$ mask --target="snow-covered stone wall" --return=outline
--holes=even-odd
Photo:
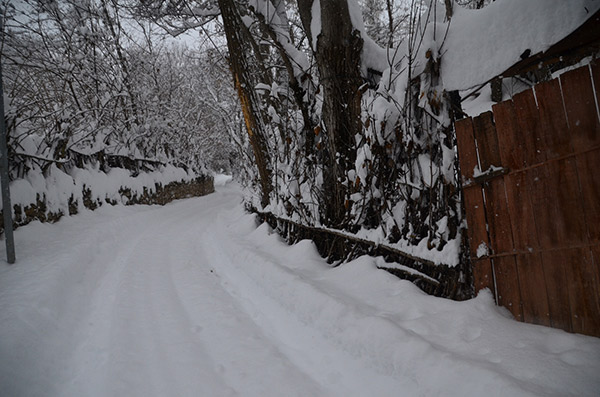
[[[73,215],[85,208],[93,210],[107,203],[112,205],[153,204],[163,205],[173,200],[212,193],[214,189],[212,176],[200,175],[169,164],[156,166],[154,170],[141,171],[122,168],[112,168],[106,172],[100,168],[98,163],[88,165],[84,168],[74,167],[69,169],[59,164],[53,163],[43,169],[35,167],[27,172],[24,177],[12,181],[10,185],[13,214],[13,222],[16,227],[38,220],[44,222],[54,222],[66,215]]]

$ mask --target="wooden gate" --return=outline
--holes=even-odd
[[[517,320],[560,328],[573,332],[600,336],[600,125],[598,107],[600,88],[600,62],[565,73],[552,81],[542,83],[492,107],[494,111],[456,122],[457,139],[475,287],[476,291],[487,287],[494,292],[498,304],[508,308]]]

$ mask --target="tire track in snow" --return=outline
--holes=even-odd
[[[116,260],[104,266],[103,282],[97,282],[86,307],[89,311],[77,319],[81,330],[74,332],[76,351],[67,358],[70,378],[56,395],[114,396],[119,395],[137,396],[270,395],[283,382],[289,385],[288,395],[324,395],[319,387],[283,356],[272,342],[264,336],[251,319],[223,289],[220,281],[210,269],[207,257],[198,249],[200,236],[208,221],[222,206],[221,198],[204,198],[188,203],[181,202],[140,215],[135,214],[107,224],[107,229],[95,234],[106,238],[100,251],[93,255],[99,258],[106,257],[108,249]],[[99,250],[91,245],[77,250],[81,252]],[[183,233],[197,235],[196,239],[188,237],[172,238]],[[103,266],[92,260],[89,266]],[[85,271],[91,275],[97,276],[96,272]],[[198,212],[191,217],[190,210]]]
[[[528,384],[503,372],[486,362],[454,352],[422,337],[409,328],[405,328],[365,307],[364,302],[354,302],[352,298],[342,293],[325,289],[318,280],[305,280],[301,273],[288,267],[295,260],[275,253],[272,246],[267,252],[263,249],[269,243],[263,238],[258,240],[247,235],[254,233],[254,225],[248,224],[248,218],[237,209],[221,216],[214,224],[216,231],[206,236],[205,245],[213,257],[222,257],[222,265],[218,270],[232,285],[229,292],[245,304],[246,311],[253,313],[256,322],[274,339],[287,348],[287,355],[322,384],[328,383],[338,395],[360,396],[369,394],[378,395],[410,395],[436,395],[443,393],[438,387],[442,384],[452,384],[454,377],[462,378],[467,375],[495,380],[471,386],[464,384],[455,391],[479,395],[493,390],[490,395],[513,395],[526,396],[544,394],[542,389]],[[430,383],[427,364],[446,377],[443,381]],[[234,246],[241,247],[237,252],[227,251],[221,241],[232,241]],[[279,244],[277,236],[270,236],[271,244]],[[329,368],[334,368],[324,373],[316,369]],[[334,363],[342,365],[339,371]],[[289,255],[291,250],[282,251]],[[440,367],[449,369],[439,371]]]
[[[234,394],[220,379],[210,361],[206,360],[207,355],[193,331],[187,314],[183,309],[176,293],[169,273],[170,259],[170,242],[157,241],[154,231],[144,231],[143,236],[124,261],[124,269],[121,275],[111,323],[109,377],[111,388],[108,395],[125,395],[134,390],[136,395],[212,395],[216,394],[229,395]],[[163,224],[156,229],[165,230]]]
[[[418,385],[412,378],[394,379],[366,365],[364,360],[359,360],[330,338],[324,336],[324,332],[290,307],[295,288],[306,286],[305,281],[285,267],[278,269],[299,283],[279,297],[284,299],[280,302],[276,291],[286,290],[286,285],[278,285],[278,277],[261,279],[256,269],[263,266],[269,269],[277,265],[275,257],[256,248],[243,236],[246,229],[253,229],[254,225],[247,226],[247,219],[242,219],[237,212],[219,214],[219,218],[213,225],[215,231],[205,236],[203,243],[210,256],[221,260],[217,270],[223,277],[226,288],[251,315],[254,321],[270,339],[276,340],[290,360],[321,385],[327,391],[322,395],[341,396],[363,396],[368,395],[381,396],[418,395]],[[226,251],[221,241],[230,240],[241,249],[237,252]],[[296,301],[294,302],[305,309],[313,307],[317,300],[311,303]],[[297,299],[309,296],[300,294]],[[335,318],[330,319],[335,324]]]

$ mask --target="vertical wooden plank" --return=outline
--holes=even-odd
[[[590,243],[600,243],[600,148],[589,152],[577,155],[576,159],[577,167],[583,201],[583,207],[585,215],[586,226]]]
[[[554,220],[557,225],[563,224],[564,228],[559,236],[562,241],[562,246],[579,245],[588,242],[587,233],[585,226],[585,214],[582,207],[583,201],[579,184],[576,159],[572,158],[568,158],[563,160],[548,163],[547,169],[550,173],[551,179],[554,183],[555,193],[559,210],[559,214]]]
[[[512,234],[506,199],[506,195],[503,178],[495,178],[484,185],[486,211],[490,237],[490,244],[494,253],[512,252],[513,248]],[[502,166],[500,151],[498,144],[498,140],[491,112],[487,112],[477,117],[473,120],[474,130],[474,135],[477,143],[481,166],[483,172],[492,166]]]
[[[552,327],[559,328],[569,332],[573,332],[571,311],[570,307],[569,290],[567,286],[567,267],[565,264],[565,259],[561,255],[557,255],[553,252],[543,252],[542,255],[545,282],[547,289],[550,317]]]
[[[519,131],[516,118],[516,114],[513,102],[509,100],[500,103],[493,106],[493,112],[495,121],[500,154],[502,164],[511,170],[516,170],[520,169],[526,165],[524,156],[524,152],[521,147],[523,143],[519,136]]]
[[[600,305],[597,287],[598,283],[594,269],[592,252],[586,248],[572,248],[570,249],[560,249],[543,253],[544,267],[548,289],[552,326],[573,332],[591,335],[600,336]]]
[[[472,261],[473,265],[473,273],[475,293],[479,291],[488,287],[494,296],[495,292],[493,275],[491,259],[487,258],[481,258],[483,259],[474,260]]]
[[[488,182],[484,187],[486,211],[490,238],[490,244],[494,253],[509,252],[513,251],[512,233],[510,229],[510,219],[508,212],[504,182],[503,178],[497,178]],[[493,269],[496,285],[497,303],[509,309],[516,319],[522,321],[522,311],[516,263],[513,256],[499,257],[493,259]],[[481,170],[485,171],[492,166],[502,166],[502,162],[497,135],[491,112],[486,112],[473,120],[474,134],[477,144],[480,157]]]
[[[463,188],[465,210],[467,219],[470,251],[470,255],[473,259],[477,257],[477,250],[480,244],[484,244],[489,247],[485,216],[485,207],[481,188],[477,184]],[[473,127],[473,120],[469,118],[458,121],[455,126],[462,181],[466,183],[473,178],[473,172],[478,163]]]
[[[591,247],[592,265],[592,270],[594,273],[595,285],[596,293],[600,295],[600,242]],[[600,337],[600,328],[593,334]],[[600,296],[598,296],[598,300],[600,301]]]
[[[529,170],[507,175],[504,180],[506,187],[506,192],[514,245],[515,249],[523,251],[533,249],[539,247],[539,242],[535,222],[533,208],[531,202],[530,191],[531,187],[529,181]]]
[[[589,69],[585,66],[566,73],[560,76],[562,89],[573,147],[576,152],[581,151],[600,144],[600,123],[598,119]]]
[[[494,258],[494,270],[496,278],[496,282],[498,301],[497,303],[502,306],[507,308],[518,321],[523,321],[518,273],[515,258],[512,256]]]
[[[530,323],[550,326],[550,313],[548,301],[547,290],[542,263],[542,258],[540,253],[535,253],[531,254],[521,254],[516,256],[517,267],[519,280],[520,294],[522,301],[523,321]]]
[[[558,78],[553,80],[539,84],[535,86],[535,93],[538,105],[542,138],[542,143],[544,143],[543,151],[545,152],[547,159],[554,159],[572,153],[572,149],[565,110],[563,104],[562,95]]]
[[[478,164],[476,148],[473,131],[473,123],[471,117],[457,121],[455,124],[455,130],[457,137],[457,144],[461,175],[463,183],[473,178],[473,170]]]
[[[569,292],[571,314],[572,318],[573,332],[591,335],[596,334],[600,334],[600,308],[599,297],[593,267],[591,251],[588,249],[580,249],[564,250],[560,251],[565,259],[565,264],[567,267],[567,280]]]
[[[597,103],[600,104],[600,63],[597,59],[591,66],[592,72],[592,77],[593,79]],[[599,117],[600,119],[600,114]]]
[[[514,248],[511,224],[506,197],[505,184],[503,178],[497,178],[487,182],[484,189],[486,202],[485,201],[487,218],[488,223],[491,247],[495,254],[512,252]]]
[[[492,112],[486,112],[472,119],[473,120],[474,136],[476,141],[479,154],[479,158],[481,165],[481,171],[484,172],[492,166],[498,167],[502,166],[498,144],[498,140],[494,124]]]
[[[471,258],[477,258],[477,249],[482,244],[489,246],[486,222],[485,217],[485,207],[481,188],[477,185],[463,189],[464,202],[467,221],[470,252]]]
[[[585,229],[584,217],[575,162],[572,157],[558,161],[550,162],[542,166],[532,169],[530,173],[529,185],[531,186],[530,193],[539,242],[542,249],[553,249],[557,247],[578,245],[587,240],[587,233]]]
[[[543,138],[543,134],[541,130],[541,124],[535,98],[533,92],[533,90],[529,89],[514,96],[513,100],[517,118],[517,123],[520,134],[518,137],[522,142],[523,157],[526,165],[530,166],[536,164],[538,164],[546,160]]]

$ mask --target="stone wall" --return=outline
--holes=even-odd
[[[200,176],[190,181],[171,182],[165,185],[156,182],[154,191],[144,188],[143,194],[133,193],[130,188],[122,187],[119,191],[122,203],[126,205],[143,204],[150,205],[154,204],[163,205],[178,199],[202,196],[214,192],[213,178],[209,176]],[[56,212],[48,211],[46,203],[46,196],[37,194],[37,202],[26,206],[18,205],[13,205],[13,227],[17,228],[36,220],[43,222],[57,222],[63,215],[73,215],[79,212],[79,202],[71,196],[68,207],[68,214],[61,211]],[[83,206],[88,209],[93,210],[105,204],[117,205],[118,201],[107,198],[103,200],[93,198],[92,189],[94,188],[83,185]],[[3,225],[0,225],[0,233],[3,233]]]

